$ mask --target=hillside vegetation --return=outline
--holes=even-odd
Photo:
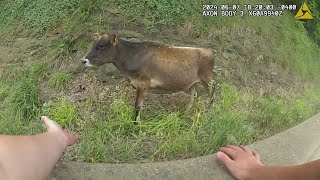
[[[68,148],[63,159],[76,161],[120,163],[125,162],[147,162],[189,158],[213,153],[221,146],[228,144],[248,144],[270,136],[293,126],[310,117],[320,110],[320,92],[319,7],[319,1],[307,1],[314,16],[314,20],[302,21],[294,19],[295,11],[285,11],[283,17],[202,17],[202,4],[206,2],[201,0],[189,1],[150,0],[146,1],[124,0],[55,0],[2,0],[0,5],[0,134],[33,134],[44,131],[39,119],[41,115],[46,115],[60,123],[63,127],[80,132],[81,138],[77,144]],[[174,45],[208,47],[214,49],[216,64],[222,68],[221,75],[217,76],[218,86],[214,107],[208,107],[205,102],[206,98],[199,86],[199,96],[190,113],[183,113],[189,97],[183,93],[161,95],[147,93],[141,123],[133,125],[133,108],[135,92],[123,79],[122,75],[111,65],[93,69],[82,69],[81,59],[91,48],[91,34],[96,32],[117,33],[120,37],[135,40],[149,40]],[[261,1],[261,4],[296,3],[300,6],[303,1],[282,1]],[[234,4],[258,4],[259,1],[235,0]],[[220,1],[215,4],[230,4],[229,1]]]

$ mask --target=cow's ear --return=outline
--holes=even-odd
[[[101,35],[98,33],[94,33],[92,36],[92,40],[94,40],[95,41],[100,39]]]
[[[111,42],[114,46],[118,44],[118,36],[116,34],[112,34],[110,37],[110,40]]]

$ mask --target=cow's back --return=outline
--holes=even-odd
[[[209,49],[189,47],[179,47],[147,42],[137,43],[120,40],[118,47],[117,62],[115,62],[118,68],[122,69],[128,78],[135,84],[142,81],[149,83],[148,87],[165,89],[171,91],[184,91],[189,89],[194,83],[202,81],[203,77],[208,77],[212,75],[213,63],[212,53]]]
[[[152,84],[152,87],[158,87],[160,86],[165,89],[170,89],[174,91],[184,91],[188,89],[196,82],[200,82],[198,75],[198,71],[205,71],[212,72],[211,66],[213,68],[212,58],[210,59],[212,55],[210,50],[201,48],[181,47],[167,46],[169,47],[151,47],[148,51],[144,56],[146,63],[144,69],[150,76]]]

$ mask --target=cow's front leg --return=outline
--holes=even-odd
[[[135,123],[136,125],[139,120],[140,122],[140,115],[144,100],[145,90],[145,88],[143,87],[137,87],[137,91],[135,92],[137,92],[135,105]]]

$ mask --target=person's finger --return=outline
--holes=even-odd
[[[251,150],[250,149],[246,147],[241,145],[240,147],[243,151],[251,153]]]
[[[80,133],[72,132],[67,131],[69,130],[63,129],[62,128],[62,132],[63,132],[65,136],[67,141],[67,145],[72,145],[78,140],[80,135],[78,134]]]
[[[50,120],[47,116],[41,116],[41,120],[45,125],[47,129],[47,130],[52,129],[50,128],[54,126],[54,123],[51,121]]]
[[[252,151],[252,153],[257,159],[258,160],[260,161],[260,157],[259,153],[255,152],[257,151]]]
[[[41,116],[41,120],[45,125],[47,129],[47,131],[52,130],[56,130],[61,128],[61,126],[54,121],[50,119],[46,116]]]
[[[219,150],[227,155],[231,158],[234,159],[235,157],[236,151],[234,149],[227,147],[221,147]]]
[[[79,139],[79,134],[77,133],[70,133],[72,134],[68,134],[68,145],[72,145],[76,143],[75,142]]]
[[[216,156],[219,162],[223,164],[226,168],[227,167],[228,170],[231,170],[233,168],[234,162],[228,155],[221,151],[218,151],[216,154]]]
[[[234,149],[234,150],[239,152],[243,152],[243,151],[240,147],[232,145],[229,145],[226,147],[230,148]]]

